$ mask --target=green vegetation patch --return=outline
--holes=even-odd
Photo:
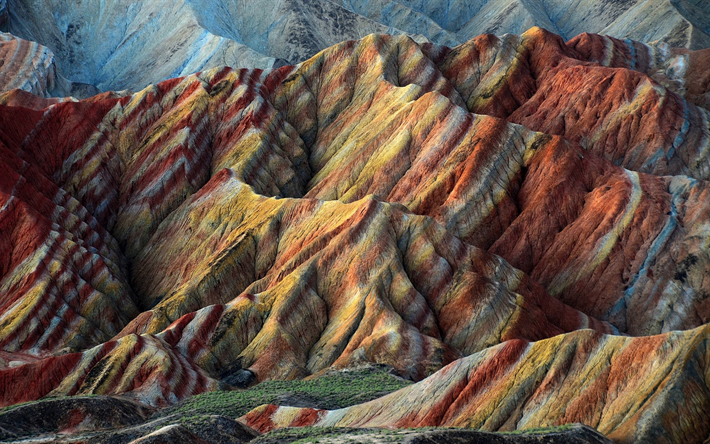
[[[173,407],[160,412],[160,416],[176,414],[183,415],[182,423],[199,422],[198,418],[204,415],[220,415],[236,418],[263,404],[272,404],[329,409],[337,409],[369,401],[405,387],[412,383],[388,372],[385,368],[375,367],[365,367],[367,368],[328,373],[314,380],[284,381],[267,381],[245,390],[209,392],[194,396]]]
[[[548,427],[539,427],[533,428],[523,429],[507,432],[499,432],[499,433],[511,435],[528,435],[545,434],[558,433],[568,431],[574,428],[574,424],[565,424],[561,425]]]

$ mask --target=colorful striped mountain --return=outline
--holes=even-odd
[[[398,374],[417,383],[379,399],[340,410],[264,405],[242,418],[259,432],[290,426],[405,427],[452,426],[501,432],[582,422],[618,442],[702,442],[710,437],[710,380],[707,339],[710,316],[710,163],[710,50],[693,51],[585,33],[566,41],[539,27],[519,35],[482,35],[454,48],[377,33],[335,45],[300,64],[267,70],[218,68],[158,83],[135,93],[105,93],[82,100],[46,99],[17,89],[0,95],[0,405],[7,406],[48,397],[110,394],[154,408],[168,407],[198,393],[228,389],[238,381],[298,380],[368,363],[389,365]]]

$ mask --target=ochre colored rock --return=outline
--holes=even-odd
[[[17,91],[0,97],[0,384],[4,405],[56,395],[93,394],[122,395],[156,407],[172,404],[190,395],[219,387],[225,370],[254,372],[257,381],[300,378],[326,370],[371,362],[389,365],[416,382],[452,364],[432,381],[459,367],[478,368],[493,401],[482,395],[457,401],[489,410],[501,410],[489,427],[475,421],[464,424],[493,430],[581,421],[624,440],[667,433],[675,439],[699,442],[689,429],[706,430],[704,383],[695,376],[708,372],[699,357],[696,374],[683,365],[705,336],[702,326],[710,320],[708,189],[706,161],[708,112],[703,106],[704,74],[659,75],[679,55],[658,56],[663,50],[586,34],[567,43],[538,27],[520,36],[482,36],[454,49],[414,43],[409,37],[376,35],[334,46],[301,64],[268,71],[221,68],[163,82],[131,95],[106,93],[83,101],[39,99]],[[568,360],[588,370],[617,369],[567,414],[553,399],[557,389],[541,389],[537,404],[557,409],[549,418],[529,421],[523,412],[544,416],[547,408],[527,403],[550,368],[567,399],[580,395],[586,375]],[[680,429],[664,418],[648,423],[638,417],[599,419],[607,406],[644,415],[681,413]],[[639,396],[647,380],[663,385],[667,398],[638,406]],[[455,401],[431,396],[432,405],[406,401],[432,419]],[[683,411],[675,388],[689,383],[701,393]],[[398,418],[394,408],[382,425],[425,425],[426,421]],[[320,423],[322,412],[299,411],[298,425]],[[639,348],[616,367],[605,360]],[[606,335],[645,335],[688,329],[648,339]],[[681,368],[665,380],[653,368]],[[520,386],[510,377],[526,358]],[[678,52],[699,64],[704,53]],[[564,348],[568,364],[552,365]],[[675,354],[654,347],[672,347],[687,344]]]

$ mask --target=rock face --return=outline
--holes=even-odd
[[[269,70],[218,68],[150,86],[134,94],[105,93],[79,102],[37,98],[21,92],[0,97],[0,390],[3,406],[48,396],[84,394],[121,395],[158,408],[236,381],[233,375],[252,375],[256,380],[293,379],[368,362],[391,365],[401,375],[420,383],[421,397],[411,390],[335,413],[263,407],[246,418],[257,429],[297,425],[464,425],[493,431],[582,422],[621,442],[702,442],[710,433],[705,342],[710,306],[708,215],[710,211],[707,152],[710,148],[707,71],[687,68],[704,65],[710,50],[696,52],[584,34],[568,41],[537,27],[519,35],[483,35],[453,49],[398,36],[374,35],[333,46],[300,65]]]
[[[54,54],[47,48],[36,43],[18,38],[8,33],[0,33],[0,58],[3,62],[0,66],[0,92],[4,92],[0,97],[0,102],[7,104],[9,97],[26,92],[39,97],[59,97],[58,101],[74,100],[72,96],[83,98],[100,93],[100,91],[91,85],[74,83],[66,79],[59,74]]]
[[[305,60],[322,49],[348,39],[357,39],[374,32],[394,32],[394,29],[378,24],[327,1],[283,0],[256,5],[252,2],[173,0],[142,2],[111,0],[104,2],[90,2],[77,6],[69,4],[58,7],[53,0],[10,0],[10,30],[15,35],[49,45],[61,61],[62,72],[74,81],[92,84],[103,90],[140,90],[148,84],[210,68],[225,65],[248,68],[268,68],[284,65],[286,59],[295,62]]]
[[[102,90],[139,90],[149,84],[222,65],[250,68],[267,68],[305,61],[321,50],[345,40],[359,39],[371,33],[409,34],[420,42],[426,40],[453,47],[483,33],[522,33],[532,26],[540,26],[567,39],[584,32],[593,32],[646,42],[661,41],[676,47],[698,49],[710,47],[710,4],[702,0],[502,0],[448,1],[395,0],[283,0],[264,2],[214,0],[144,1],[113,0],[76,4],[51,0],[9,0],[5,27],[18,36],[47,46],[56,54],[63,74],[72,81],[94,85]],[[0,28],[3,22],[3,0],[0,4]]]
[[[58,76],[54,56],[49,49],[36,43],[20,39],[6,33],[0,33],[0,58],[4,63],[0,66],[0,91],[9,91],[15,89],[26,91],[38,96],[65,95],[66,91],[65,80]],[[2,5],[0,5],[0,22],[2,22]]]

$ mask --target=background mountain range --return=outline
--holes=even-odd
[[[520,34],[535,25],[558,34],[566,40],[586,31],[645,42],[662,41],[676,47],[695,49],[710,47],[710,5],[704,0],[425,0],[273,0],[269,1],[225,0],[168,0],[146,1],[112,0],[73,3],[59,0],[3,0],[0,4],[0,25],[16,36],[41,44],[53,51],[62,75],[74,82],[89,84],[101,90],[139,90],[149,84],[223,65],[247,68],[269,68],[302,62],[324,49],[345,40],[358,39],[372,33],[408,34],[420,43],[427,41],[452,47],[485,33],[501,35],[507,33]]]

